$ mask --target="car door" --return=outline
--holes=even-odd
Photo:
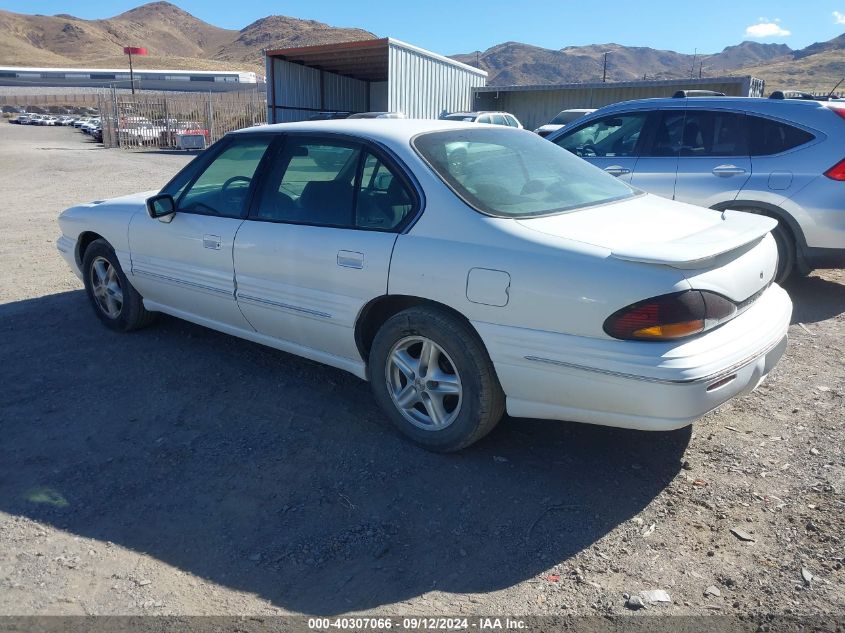
[[[721,110],[711,110],[688,108],[685,115],[683,137],[679,154],[674,196],[675,200],[708,207],[735,199],[751,175],[752,168],[749,150],[746,117],[744,113]]]
[[[683,138],[684,122],[684,110],[679,108],[652,112],[644,133],[644,139],[635,172],[630,180],[631,184],[650,193],[670,199],[674,198],[678,162]]]
[[[553,142],[611,174],[627,182],[631,182],[638,160],[642,135],[648,116],[648,112],[632,112],[609,115],[584,123],[576,127],[568,128],[560,135],[554,138]]]
[[[259,333],[289,343],[302,355],[325,360],[325,355],[360,362],[354,335],[355,322],[364,305],[387,292],[389,264],[396,236],[415,214],[421,199],[403,171],[380,150],[357,141],[331,136],[288,134],[271,161],[262,190],[235,240],[234,261],[237,285],[237,301],[244,315]]]
[[[133,215],[129,228],[132,283],[153,309],[158,309],[199,322],[212,322],[234,327],[251,329],[235,302],[234,270],[232,253],[235,236],[244,219],[253,189],[253,178],[272,140],[272,136],[234,135],[219,146],[213,155],[198,165],[195,174],[188,168],[165,191],[175,196],[177,213],[155,220],[145,213]]]

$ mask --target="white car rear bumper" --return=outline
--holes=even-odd
[[[713,331],[685,342],[663,343],[595,339],[484,323],[474,323],[486,345],[507,398],[507,412],[514,417],[567,420],[643,430],[670,430],[685,426],[732,398],[752,391],[777,363],[785,351],[792,304],[786,292],[773,284],[746,312]]]

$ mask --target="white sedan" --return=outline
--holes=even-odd
[[[792,305],[786,293],[773,281],[777,258],[772,219],[740,212],[714,212],[642,193],[532,133],[504,127],[424,120],[338,120],[264,126],[229,134],[189,164],[161,190],[74,206],[61,214],[58,248],[84,284],[96,316],[109,328],[126,332],[147,325],[158,311],[348,371],[371,383],[376,400],[401,431],[427,449],[447,451],[463,448],[490,432],[506,411],[512,416],[576,421],[646,430],[682,428],[731,398],[754,390],[783,354]]]

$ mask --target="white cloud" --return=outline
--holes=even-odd
[[[842,13],[838,11],[833,11],[833,16],[835,20],[835,23],[841,25],[845,25],[845,14]]]
[[[780,19],[769,20],[762,20],[756,24],[747,27],[745,33],[746,37],[750,37],[759,39],[773,37],[783,37],[791,35],[791,32],[781,27],[779,23]]]

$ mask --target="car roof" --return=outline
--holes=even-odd
[[[764,112],[776,112],[785,108],[807,108],[811,109],[826,107],[825,103],[836,103],[805,100],[783,99],[773,99],[757,97],[739,97],[723,96],[724,97],[660,98],[641,99],[619,102],[599,108],[596,112],[603,112],[621,109],[654,109],[667,107],[678,108],[726,108]]]
[[[303,121],[299,122],[274,124],[244,128],[230,134],[259,133],[271,133],[304,132],[346,134],[389,143],[406,144],[413,137],[422,133],[449,130],[469,129],[477,130],[477,124],[465,122],[428,119],[342,119],[336,120]],[[503,130],[518,131],[514,128],[502,127]]]

